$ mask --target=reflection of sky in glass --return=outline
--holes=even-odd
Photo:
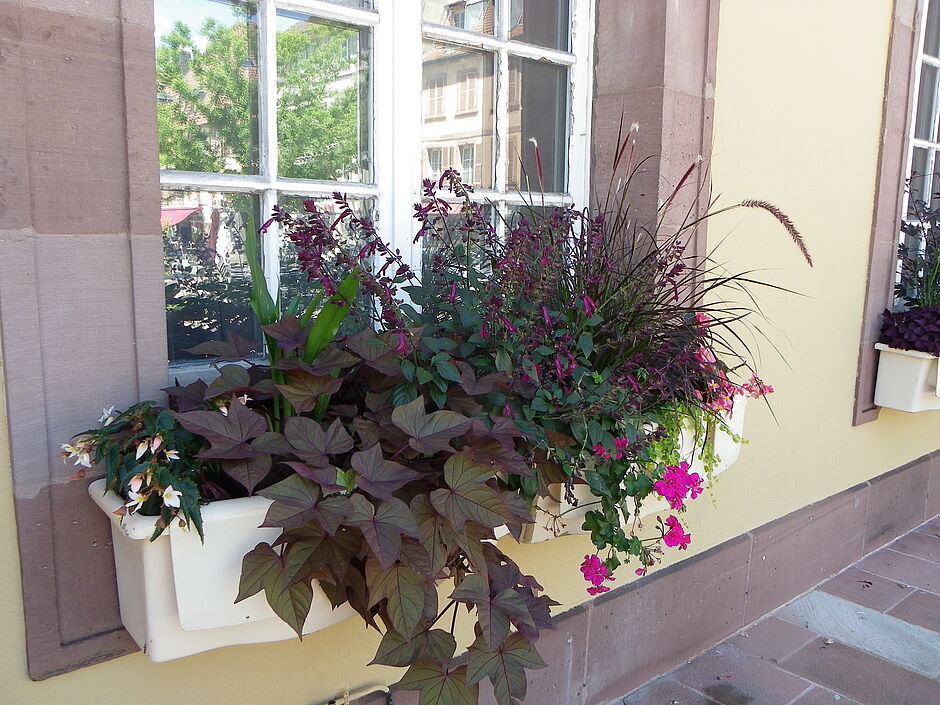
[[[193,37],[196,47],[200,51],[205,51],[207,40],[205,36],[201,34],[201,29],[207,19],[215,19],[220,25],[229,26],[235,24],[238,20],[233,13],[233,8],[230,3],[219,0],[204,0],[197,2],[190,0],[155,0],[155,42],[159,45],[161,39],[171,31],[176,22],[182,22],[190,27],[193,31]]]

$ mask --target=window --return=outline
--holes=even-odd
[[[477,108],[477,70],[461,72],[457,78],[458,92],[457,113],[476,112]]]
[[[244,301],[249,281],[244,252],[245,236],[268,219],[274,205],[312,198],[328,209],[332,192],[341,190],[377,219],[381,232],[414,264],[421,262],[420,246],[412,243],[411,205],[420,197],[420,181],[453,166],[497,206],[519,204],[519,172],[535,175],[534,139],[540,147],[547,203],[582,202],[587,191],[586,145],[590,107],[591,35],[586,31],[574,35],[569,28],[590,26],[592,0],[525,2],[517,0],[424,0],[420,3],[372,0],[154,0],[166,296],[171,364],[193,360],[189,347],[230,334],[259,339],[258,327]],[[282,262],[280,236],[272,226],[262,240],[263,264],[270,289],[294,290],[303,283]]]
[[[461,169],[463,178],[466,183],[477,186],[474,176],[476,164],[476,150],[474,144],[468,144],[460,146],[460,151]]]
[[[426,81],[426,111],[427,117],[432,118],[444,117],[445,113],[445,109],[444,88],[445,80],[443,76],[431,76]]]
[[[935,172],[938,146],[936,127],[929,122],[937,119],[938,24],[939,0],[930,0],[924,15],[919,12],[920,2],[896,6],[889,48],[886,94],[900,99],[884,101],[882,131],[871,239],[871,257],[859,349],[853,424],[859,425],[878,419],[879,410],[873,403],[878,354],[874,347],[880,335],[881,312],[893,303],[898,261],[899,222],[908,205],[902,185],[908,179],[915,198],[927,200],[940,184],[929,176]]]
[[[429,177],[433,179],[439,178],[443,170],[443,152],[442,148],[437,147],[433,148],[428,148],[427,151],[428,167]]]

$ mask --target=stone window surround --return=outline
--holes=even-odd
[[[918,28],[923,8],[923,0],[895,0],[886,71],[881,141],[877,170],[877,180],[871,237],[869,267],[859,349],[853,422],[855,426],[877,420],[880,408],[874,405],[874,390],[878,359],[874,345],[880,336],[881,312],[893,304],[894,273],[897,262],[897,246],[910,137],[914,92],[915,61],[918,57]]]
[[[93,425],[97,414],[89,399],[122,405],[157,396],[166,379],[166,346],[163,321],[162,238],[154,213],[160,208],[155,116],[152,0],[120,0],[108,16],[94,6],[69,4],[64,12],[45,0],[0,3],[0,52],[5,60],[0,86],[6,96],[24,96],[0,104],[0,152],[7,160],[0,205],[0,335],[23,586],[28,672],[36,681],[137,650],[119,621],[107,520],[86,500],[84,483],[64,481],[71,470],[61,464],[57,446],[77,429]],[[719,0],[683,0],[681,15],[677,3],[598,0],[594,116],[591,127],[595,183],[603,187],[609,177],[609,161],[620,124],[640,123],[637,152],[654,155],[634,185],[634,200],[649,213],[693,160],[710,152]],[[97,110],[76,121],[76,109]]]

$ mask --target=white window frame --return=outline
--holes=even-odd
[[[435,75],[428,78],[426,89],[427,112],[428,118],[440,118],[446,116],[445,85],[445,77],[442,75]]]
[[[493,36],[422,22],[421,3],[417,0],[373,0],[373,10],[360,9],[320,0],[256,0],[259,38],[259,136],[260,163],[258,175],[198,173],[174,170],[160,170],[161,189],[250,193],[259,195],[262,221],[267,219],[280,194],[328,198],[337,189],[353,198],[374,198],[376,222],[380,232],[414,268],[421,264],[421,245],[412,242],[417,226],[413,219],[413,204],[421,199],[422,160],[422,42],[424,38],[492,51],[496,57],[495,75],[496,177],[494,189],[478,190],[476,196],[504,206],[523,203],[523,196],[507,189],[509,56],[517,56],[569,67],[568,115],[567,192],[545,195],[545,203],[586,205],[589,192],[589,164],[595,0],[571,0],[570,51],[562,51],[509,40],[509,0],[497,0],[497,34]],[[369,117],[372,172],[372,183],[319,181],[278,177],[278,154],[275,118],[277,109],[275,33],[277,9],[305,12],[318,17],[371,29]],[[280,234],[272,227],[262,244],[266,280],[272,293],[278,291]]]
[[[924,184],[930,184],[924,193],[924,199],[930,207],[933,192],[940,189],[940,179],[934,184],[934,177],[940,169],[940,105],[940,59],[923,52],[928,14],[931,2],[940,4],[940,0],[920,0],[918,16],[921,20],[916,29],[913,74],[913,98],[908,131],[909,143],[905,161],[904,179],[909,179],[913,167],[915,148],[927,149],[928,155],[924,175]],[[934,104],[931,119],[931,139],[917,138],[915,134],[920,96],[920,83],[923,64],[929,65],[937,69],[937,78],[932,96]],[[909,189],[902,189],[901,217],[907,221],[910,197]],[[900,283],[902,274],[901,261],[897,259],[894,278],[895,284]],[[903,245],[904,233],[899,231],[897,242],[899,247]],[[924,243],[918,243],[922,249]]]

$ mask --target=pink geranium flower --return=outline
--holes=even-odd
[[[599,557],[596,555],[586,555],[580,567],[585,580],[591,583],[591,587],[586,588],[589,595],[595,595],[610,591],[609,587],[605,585],[605,581],[611,581],[615,580],[614,576],[610,574],[609,568],[600,561]]]
[[[670,503],[671,509],[679,509],[683,507],[686,498],[693,499],[697,498],[702,492],[702,479],[698,473],[689,473],[689,464],[683,461],[677,466],[666,466],[664,471],[662,480],[655,482],[653,486],[655,491]]]
[[[691,535],[685,532],[679,520],[674,516],[669,516],[665,521],[665,525],[669,527],[663,537],[663,541],[667,547],[678,547],[678,550],[686,550],[691,541]]]

